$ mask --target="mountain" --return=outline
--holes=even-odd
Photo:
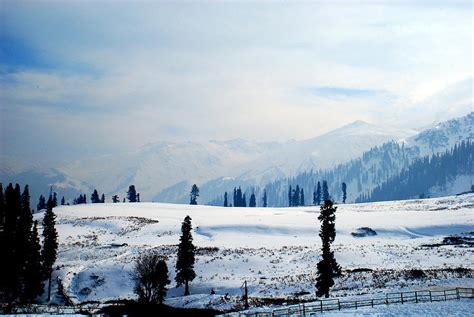
[[[226,174],[222,174],[217,178],[200,185],[201,192],[200,201],[204,203],[208,203],[225,192],[230,191],[235,187],[261,187],[276,180],[314,169],[320,169],[329,168],[348,161],[355,157],[359,156],[365,151],[375,146],[391,140],[402,141],[416,133],[416,131],[377,126],[363,121],[356,121],[315,138],[299,141],[291,141],[274,148],[255,159],[244,164]],[[187,198],[187,191],[183,191],[181,197],[176,197],[175,193],[169,187],[154,197],[154,201],[175,202],[184,202]],[[252,190],[259,191],[256,188]]]
[[[404,170],[408,169],[414,161],[430,154],[440,154],[452,149],[457,144],[471,140],[474,132],[474,113],[469,113],[468,115],[441,123],[401,142],[389,142],[371,149],[358,158],[332,168],[320,170],[311,170],[296,174],[292,177],[285,178],[269,183],[265,186],[268,196],[269,206],[288,206],[288,187],[299,185],[306,192],[307,204],[311,203],[309,194],[313,192],[318,181],[327,180],[331,197],[339,202],[342,198],[341,182],[345,182],[347,186],[347,201],[351,202],[363,195],[368,195],[379,185],[398,175]],[[462,187],[466,191],[471,187],[467,182],[465,173],[455,172],[444,182],[426,192],[433,196],[447,195],[458,193]],[[214,199],[213,203],[220,204],[219,199]],[[263,191],[259,189],[258,194]]]
[[[33,164],[2,155],[0,167],[0,181],[4,186],[9,183],[18,183],[22,186],[28,184],[29,188],[32,206],[35,210],[40,195],[48,196],[51,187],[58,195],[58,199],[64,196],[68,202],[72,202],[73,199],[81,193],[85,193],[89,194],[94,189],[91,185],[67,175],[58,169],[45,167],[38,164]]]

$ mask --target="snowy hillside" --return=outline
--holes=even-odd
[[[194,242],[198,248],[196,268],[197,277],[191,284],[192,294],[208,294],[213,287],[218,294],[240,295],[244,279],[249,283],[251,296],[263,297],[274,296],[288,296],[297,292],[307,291],[314,295],[314,281],[320,246],[318,215],[318,207],[284,208],[231,208],[150,203],[126,204],[119,203],[67,206],[55,208],[60,244],[57,263],[61,269],[55,272],[61,279],[68,295],[76,302],[133,297],[133,286],[129,275],[135,258],[142,252],[154,248],[166,256],[172,280],[182,219],[187,215],[192,217]],[[333,246],[337,260],[345,270],[362,268],[367,269],[365,273],[348,273],[336,280],[335,294],[360,293],[381,289],[387,289],[447,284],[454,285],[473,284],[472,276],[460,275],[450,269],[461,267],[473,269],[472,241],[474,232],[474,194],[433,199],[390,202],[338,206],[336,222],[337,236]],[[405,270],[414,268],[426,270],[426,279],[404,278]],[[168,294],[171,298],[182,294],[182,290],[172,287]]]

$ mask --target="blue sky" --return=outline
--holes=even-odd
[[[57,158],[130,150],[148,142],[217,139],[242,137],[259,140],[278,140],[309,138],[356,120],[412,128],[451,116],[461,115],[472,109],[473,33],[473,9],[471,1],[339,1],[318,1],[307,3],[245,2],[122,2],[64,1],[46,2],[0,1],[0,149],[2,154],[52,159],[45,149],[54,149]]]

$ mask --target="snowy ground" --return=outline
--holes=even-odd
[[[194,243],[198,248],[196,268],[197,277],[191,284],[191,292],[198,295],[180,299],[183,290],[170,285],[168,304],[190,307],[209,306],[222,309],[233,308],[237,299],[231,295],[242,295],[242,283],[247,280],[251,298],[295,297],[300,293],[309,292],[306,297],[314,296],[314,284],[320,245],[318,215],[318,207],[280,208],[230,208],[149,203],[120,204],[94,204],[59,207],[55,209],[60,242],[57,274],[62,280],[66,292],[75,302],[96,301],[133,297],[133,285],[130,274],[135,259],[142,252],[155,248],[166,257],[172,281],[174,277],[175,256],[179,239],[181,223],[186,215],[192,216]],[[335,282],[333,295],[340,296],[378,292],[396,289],[421,289],[450,286],[473,286],[474,254],[472,244],[474,236],[474,194],[433,199],[346,205],[338,206],[336,222],[337,235],[333,248],[338,261],[345,270],[365,268],[373,271],[347,273]],[[445,237],[454,235],[465,237],[459,245],[439,245]],[[366,233],[360,227],[369,227],[377,233],[373,236],[355,237],[350,233]],[[421,269],[425,272],[423,277],[414,277],[409,269]],[[213,287],[217,294],[213,296],[208,295]],[[462,266],[468,270],[451,270]],[[223,297],[227,292],[231,298]]]

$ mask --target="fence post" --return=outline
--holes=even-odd
[[[302,303],[303,309],[303,316],[306,316],[305,305],[306,304]]]
[[[429,292],[430,302],[432,302],[432,294],[430,289]]]
[[[402,291],[400,294],[401,296],[401,304],[404,304],[403,295]]]
[[[388,294],[386,294],[386,297],[385,302],[387,306],[388,304]]]
[[[460,300],[459,288],[456,288],[456,292],[457,300]]]
[[[372,298],[371,302],[371,306],[373,309],[374,305],[374,301]]]
[[[415,302],[418,303],[417,291],[415,291]]]
[[[358,308],[357,301],[356,299],[355,304],[355,308],[357,309]]]
[[[340,301],[338,298],[338,310],[341,310]]]
[[[320,308],[322,314],[323,311],[323,303],[321,299],[320,304]]]
[[[445,301],[447,301],[446,292],[446,290],[444,290],[444,295]]]

